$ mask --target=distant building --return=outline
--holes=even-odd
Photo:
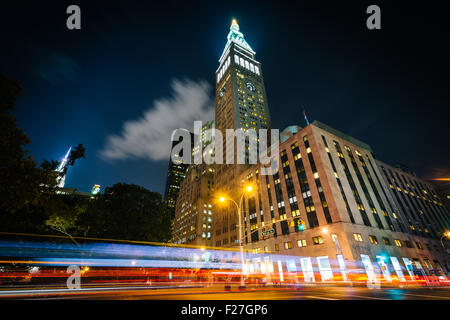
[[[70,147],[65,156],[61,161],[55,171],[59,174],[57,178],[57,186],[60,188],[64,188],[65,184],[66,175],[67,169],[67,163],[68,163],[72,147]]]
[[[450,217],[449,213],[443,204],[443,200],[438,195],[434,187],[426,181],[418,178],[410,170],[406,171],[376,160],[377,166],[381,169],[383,182],[389,186],[389,190],[396,205],[398,211],[402,212],[405,219],[405,227],[403,232],[433,238],[437,238],[441,237],[442,233],[450,228]]]
[[[187,169],[185,178],[182,182],[176,205],[175,216],[173,223],[173,238],[171,242],[179,244],[188,244],[200,246],[212,246],[213,203],[214,187],[214,166],[203,164],[199,165],[190,165]]]
[[[182,161],[173,161],[170,157],[169,161],[164,198],[164,202],[165,202],[173,217],[175,216],[175,207],[180,188],[180,185],[184,178],[186,170],[188,165],[183,163]],[[191,132],[191,145],[193,148],[194,140],[194,136]],[[179,143],[179,141],[173,141],[171,149],[172,151],[173,147]]]
[[[96,184],[92,187],[91,192],[92,195],[97,195],[100,191],[100,185]]]
[[[187,167],[184,180],[181,182],[178,196],[176,201],[175,214],[172,224],[173,232],[173,236],[172,243],[187,244],[202,246],[212,246],[212,230],[213,214],[212,202],[214,194],[214,165],[198,164],[200,165],[192,164]],[[214,143],[214,135],[208,138],[207,130],[214,129],[214,121],[209,121],[202,126],[199,138],[199,145],[194,147],[192,151],[192,157],[194,158],[201,148],[203,155],[208,151],[207,146]],[[212,152],[211,156],[215,156]]]
[[[81,197],[84,198],[95,198],[95,196],[89,192],[78,191],[76,188],[66,188],[56,187],[55,190],[55,194],[67,196]]]

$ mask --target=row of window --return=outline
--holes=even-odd
[[[219,82],[225,73],[225,72],[228,68],[230,64],[230,57],[229,55],[227,59],[218,73],[217,78],[217,83],[219,83]]]
[[[256,74],[256,75],[260,75],[260,71],[258,66],[237,55],[234,55],[234,59],[236,64]],[[227,60],[224,62],[222,67],[219,71],[217,75],[217,83],[219,83],[221,79],[230,65],[230,56],[228,56]]]
[[[405,246],[409,248],[413,248],[413,246],[411,242],[407,240],[402,241],[398,239],[394,239],[394,243],[397,247],[401,247]],[[357,233],[354,233],[353,236],[355,241],[359,242],[363,242],[364,241],[361,234]],[[378,245],[379,243],[377,237],[373,235],[369,235],[369,241],[373,244]],[[384,246],[385,245],[391,245],[391,243],[389,239],[385,237],[382,238]],[[415,243],[418,249],[423,249],[423,245],[420,241],[416,241]]]
[[[258,75],[260,75],[260,72],[258,66],[250,62],[243,58],[238,56],[239,55],[234,55],[234,59],[236,64],[241,66],[254,73]]]
[[[428,233],[431,232],[438,236],[439,230],[445,230],[447,216],[445,210],[437,205],[437,201],[430,197],[433,193],[432,189],[423,184],[418,180],[412,179],[402,173],[381,166],[382,171],[390,183],[391,193],[397,201],[410,226],[410,232],[424,236],[432,236]],[[433,196],[438,199],[437,194]],[[421,196],[421,191],[425,194]],[[395,188],[398,192],[394,192]]]
[[[321,236],[315,236],[317,237],[312,237],[313,243],[315,245],[319,245],[324,243],[323,237]],[[305,247],[307,246],[307,242],[306,239],[301,239],[297,240],[297,246],[300,247]],[[285,249],[292,249],[292,242],[290,241],[286,241],[288,242],[284,242],[283,245]],[[275,244],[275,251],[279,251],[279,244]]]
[[[394,242],[397,247],[401,247],[405,246],[409,248],[413,248],[411,242],[406,240],[402,242],[401,240],[395,238]],[[324,240],[322,236],[316,236],[311,238],[314,245],[319,245],[324,244]],[[306,239],[300,239],[296,241],[298,247],[306,247],[307,243]],[[360,242],[364,241],[361,234],[355,232],[353,235],[355,241]],[[379,244],[377,237],[373,235],[369,235],[369,239],[372,244]],[[287,241],[283,243],[284,249],[292,249],[292,241]],[[384,245],[392,245],[389,239],[385,237],[382,237]],[[422,244],[418,241],[416,241],[416,245],[419,249],[423,249]],[[281,250],[279,244],[275,244],[275,251]],[[268,253],[268,247],[265,247],[264,251]],[[259,253],[258,251],[254,253]],[[333,234],[332,237],[333,239]]]

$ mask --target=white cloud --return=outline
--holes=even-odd
[[[211,87],[206,81],[199,81],[197,82],[189,80],[180,81],[175,79],[171,83],[172,92],[171,97],[155,100],[152,107],[145,112],[142,117],[136,120],[129,120],[124,123],[120,135],[108,135],[104,149],[100,151],[100,155],[106,160],[122,160],[132,158],[145,158],[156,161],[168,159],[170,154],[171,142],[170,138],[173,130],[180,128],[185,128],[192,132],[193,128],[193,121],[200,120],[204,122],[214,119],[213,99],[210,95]]]

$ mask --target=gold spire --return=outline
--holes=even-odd
[[[233,19],[231,23],[230,29],[235,29],[239,30],[239,26],[236,20],[237,19]]]

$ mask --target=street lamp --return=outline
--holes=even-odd
[[[236,206],[237,210],[239,223],[238,227],[239,235],[239,243],[241,262],[241,287],[243,288],[245,287],[244,280],[243,271],[244,273],[244,263],[243,242],[242,229],[241,220],[242,222],[241,215],[241,209],[243,198],[245,193],[251,193],[253,189],[254,188],[250,185],[246,185],[248,186],[244,187],[243,192],[242,192],[239,200],[239,204],[234,200],[230,198],[227,198],[223,196],[220,196],[219,199],[220,202],[230,201]]]
[[[443,243],[443,239],[444,237],[449,238],[450,238],[450,231],[445,231],[447,232],[444,232],[440,240],[441,242],[441,244],[444,250],[445,250],[445,247]]]

